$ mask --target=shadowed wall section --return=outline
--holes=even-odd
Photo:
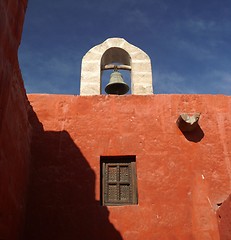
[[[29,143],[29,136],[30,128],[27,116],[27,109],[28,105],[21,74],[18,63],[17,51],[20,43],[23,24],[27,1],[25,0],[1,0],[0,3],[0,239],[9,240],[15,240],[20,238],[22,228],[24,220],[25,198],[29,165],[29,154],[30,150]]]
[[[33,154],[33,166],[27,222],[26,235],[28,240],[41,239],[122,239],[126,240],[155,239],[167,240],[178,239],[219,240],[218,224],[216,214],[217,204],[224,201],[231,192],[230,180],[231,172],[230,166],[231,110],[231,98],[226,96],[196,95],[101,96],[28,95],[31,104],[36,115],[32,118],[31,123],[35,129],[32,148]],[[138,205],[100,207],[100,156],[118,156],[136,156],[138,192]],[[199,121],[200,131],[195,131],[192,136],[185,136],[176,125],[176,120],[182,112],[187,113],[201,112],[201,116]]]
[[[231,237],[231,194],[223,203],[219,203],[219,208],[217,211],[217,217],[219,225],[220,239],[223,240],[229,240]]]
[[[95,173],[67,131],[61,128],[60,131],[44,131],[42,124],[38,120],[36,115],[31,109],[30,116],[30,121],[33,127],[32,148],[32,156],[33,162],[31,170],[31,178],[27,212],[27,220],[24,239],[32,240],[41,239],[45,240],[62,239],[74,240],[75,239],[98,239],[105,240],[109,239],[118,240],[122,240],[119,233],[109,221],[109,212],[107,207],[101,206],[99,202],[95,197]]]

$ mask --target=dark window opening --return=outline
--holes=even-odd
[[[101,156],[101,205],[129,205],[138,203],[137,194],[136,166],[135,156]]]

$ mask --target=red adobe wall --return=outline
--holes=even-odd
[[[29,95],[28,97],[33,108],[30,114],[30,121],[33,127],[33,133],[32,152],[33,160],[26,229],[24,239],[30,240],[71,239],[122,239],[126,240],[155,239],[167,240],[180,239],[215,240],[219,239],[218,223],[216,213],[218,206],[231,194],[231,97],[219,95],[163,95],[141,96],[95,96]],[[138,187],[138,205],[128,206],[111,207],[100,206],[100,155],[108,156],[121,155],[136,155]],[[193,133],[184,135],[178,128],[175,123],[181,112],[201,112],[200,127]]]
[[[229,240],[231,236],[231,216],[230,218],[231,212],[231,194],[222,204],[218,210],[217,213],[218,221],[219,225],[220,239],[225,240]]]
[[[29,144],[29,124],[27,116],[28,101],[26,95],[18,63],[17,53],[20,42],[23,23],[27,2],[26,0],[1,0],[0,3],[0,240],[11,240],[20,239],[24,219],[25,199],[25,195],[27,183],[29,156],[30,149]]]

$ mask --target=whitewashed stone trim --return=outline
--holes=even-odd
[[[129,65],[131,68],[131,93],[137,95],[144,95],[153,94],[152,77],[152,72],[151,61],[149,57],[145,52],[131,44],[122,38],[110,38],[98,45],[90,49],[85,55],[82,60],[81,72],[80,89],[80,95],[101,95],[101,78],[102,74],[101,69],[106,65],[110,64],[119,60],[120,64]]]

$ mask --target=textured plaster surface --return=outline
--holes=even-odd
[[[219,208],[217,211],[217,217],[219,225],[220,239],[223,240],[227,240],[231,239],[231,216],[230,218],[231,212],[231,195],[223,202],[219,203]]]
[[[231,191],[231,96],[194,95],[105,96],[28,95],[34,113],[31,109],[30,120],[33,127],[33,136],[32,151],[33,161],[25,239],[115,239],[133,240],[150,239],[188,239],[199,240],[220,240],[216,212],[218,208],[217,204],[226,200]],[[138,190],[138,205],[105,207],[100,205],[100,156],[114,156],[116,155],[136,155]],[[180,113],[192,114],[196,112],[200,112],[199,128],[189,133],[182,133],[176,125],[176,121]]]

